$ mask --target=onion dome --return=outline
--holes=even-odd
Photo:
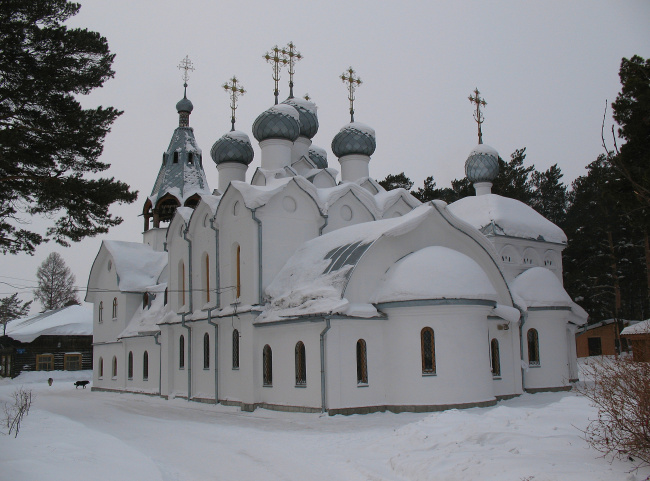
[[[470,153],[465,163],[465,170],[467,179],[472,183],[491,182],[497,177],[499,171],[498,152],[493,148],[484,144],[478,144]]]
[[[299,98],[288,98],[282,103],[293,107],[299,112],[300,130],[300,136],[303,136],[312,139],[318,131],[319,125],[317,115],[317,107],[315,103]]]
[[[193,110],[193,105],[191,101],[185,97],[179,101],[176,105],[177,112],[186,112],[191,113]]]
[[[296,140],[300,134],[300,117],[296,108],[286,104],[279,104],[273,106],[258,116],[254,122],[252,128],[254,137],[260,142],[269,139],[284,139],[292,142]]]
[[[308,150],[309,159],[315,164],[318,169],[324,169],[328,167],[327,158],[327,152],[323,149],[319,147],[315,146],[311,146]]]
[[[248,135],[240,131],[230,131],[217,140],[213,145],[210,152],[213,161],[218,165],[223,163],[232,162],[248,165],[252,162],[254,156],[254,152]]]
[[[357,122],[353,122],[344,126],[334,138],[331,145],[333,153],[339,158],[348,155],[356,154],[361,155],[371,156],[374,152],[376,148],[375,131],[370,127],[364,124]]]

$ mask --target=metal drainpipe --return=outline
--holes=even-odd
[[[163,395],[162,394],[161,384],[162,374],[162,345],[159,341],[159,337],[161,333],[162,332],[159,332],[154,334],[154,340],[156,345],[160,346],[159,351],[159,396]]]
[[[214,355],[215,359],[214,363],[215,403],[216,405],[218,402],[218,366],[219,368],[218,359],[218,352],[219,354],[218,345],[218,324],[212,321],[211,315],[213,310],[217,309],[217,307],[207,309],[208,316],[207,320],[208,324],[214,326],[215,334],[215,339],[214,346],[215,344]]]
[[[188,244],[188,280],[189,302],[189,311],[182,314],[182,327],[188,330],[187,355],[187,372],[188,384],[187,401],[191,401],[192,373],[192,330],[190,326],[186,324],[185,318],[187,314],[193,314],[192,264],[192,242],[187,236],[189,224],[183,232],[183,237]]]
[[[326,316],[325,319],[326,326],[320,334],[320,353],[321,375],[321,393],[322,413],[325,413],[327,411],[326,404],[326,382],[325,359],[325,337],[326,333],[330,330],[330,316]]]
[[[258,225],[258,260],[259,270],[258,274],[259,278],[258,289],[258,294],[259,300],[257,304],[261,306],[263,302],[262,289],[262,276],[263,272],[262,263],[262,225],[261,220],[256,217],[256,212],[257,208],[251,210],[253,219]]]
[[[326,214],[321,214],[325,221],[323,225],[319,228],[319,236],[322,235],[323,230],[327,227],[328,223],[328,215]]]
[[[211,217],[210,222],[211,229],[215,231],[215,275],[216,297],[216,301],[215,308],[219,308],[220,304],[220,284],[219,261],[218,263],[219,255],[219,229],[214,226],[214,219]]]
[[[522,365],[521,369],[522,379],[522,391],[525,392],[525,368],[523,367],[524,355],[523,329],[523,327],[528,315],[528,311],[522,313],[521,320],[519,328],[520,340],[520,357]]]

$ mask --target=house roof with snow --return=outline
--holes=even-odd
[[[93,312],[91,307],[76,305],[60,308],[24,318],[11,321],[7,324],[6,335],[17,341],[28,343],[43,335],[70,336],[92,336],[93,332]]]
[[[561,229],[530,207],[517,200],[493,194],[468,196],[449,205],[449,209],[453,214],[472,225],[487,236],[507,236],[563,244],[567,244],[567,237]]]
[[[648,320],[642,321],[635,324],[627,327],[621,331],[621,335],[637,335],[641,334],[650,335],[650,319]]]

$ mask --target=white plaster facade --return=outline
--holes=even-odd
[[[238,405],[245,411],[260,406],[277,409],[348,413],[378,410],[432,410],[493,404],[499,398],[519,395],[524,391],[567,389],[577,373],[573,336],[576,326],[586,322],[586,315],[563,291],[561,255],[567,240],[529,234],[539,226],[555,231],[538,219],[513,234],[507,230],[508,219],[477,220],[463,215],[464,209],[436,201],[423,205],[402,188],[387,192],[369,176],[370,156],[359,152],[342,156],[344,179],[336,185],[336,170],[318,167],[309,157],[310,139],[301,135],[294,141],[272,138],[261,140],[262,163],[249,184],[243,182],[247,165],[219,163],[220,183],[218,192],[201,191],[197,206],[178,207],[168,227],[146,230],[143,244],[104,241],[92,267],[86,300],[94,304],[94,390],[128,391]],[[536,267],[554,275],[535,274],[541,298],[519,277]],[[399,276],[399,264],[419,255],[410,282]],[[481,210],[482,199],[491,197],[488,186],[472,202],[471,211]],[[463,256],[463,269],[445,260],[445,252]],[[534,211],[512,199],[497,200],[529,214]],[[109,315],[115,297],[118,308],[115,318]],[[528,343],[529,329],[536,331],[536,342]],[[518,227],[527,220],[517,215]]]

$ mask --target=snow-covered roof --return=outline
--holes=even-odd
[[[172,311],[171,304],[164,305],[164,294],[167,284],[163,283],[148,288],[147,291],[150,295],[150,306],[146,307],[140,306],[137,310],[125,329],[121,332],[118,338],[132,337],[142,335],[150,335],[161,331],[157,324],[165,322],[172,321],[178,317],[176,313]]]
[[[621,335],[647,334],[650,334],[650,319],[648,320],[642,321],[635,324],[627,327],[621,331]]]
[[[554,273],[547,269],[542,267],[533,267],[523,272],[512,281],[511,286],[513,293],[525,302],[525,306],[520,307],[569,307],[573,304],[572,300],[563,287],[560,281]]]
[[[144,292],[148,286],[156,285],[160,275],[167,263],[168,256],[166,252],[162,252],[154,251],[149,245],[140,243],[120,241],[108,241],[104,240],[103,244],[111,255],[116,269],[118,286],[121,292]],[[176,210],[179,211],[186,208],[180,208]],[[187,208],[191,212],[191,209]]]
[[[77,336],[89,336],[93,334],[93,312],[91,307],[74,305],[45,312],[37,315],[11,321],[7,325],[6,334],[14,340],[26,343],[30,343],[38,337],[42,335]]]
[[[423,205],[401,217],[359,224],[339,229],[306,242],[294,253],[267,288],[265,293],[272,299],[259,317],[257,322],[264,322],[286,317],[326,313],[346,313],[350,302],[342,297],[344,288],[353,268],[371,244],[383,236],[398,236],[413,230],[427,218],[433,208],[429,205]]]
[[[448,206],[449,210],[456,216],[467,222],[485,234],[502,235],[562,244],[566,244],[567,238],[562,230],[533,209],[520,201],[494,194],[488,194],[477,196],[468,196],[453,203]]]
[[[414,300],[435,299],[468,299],[497,300],[497,293],[482,268],[472,259],[464,254],[446,247],[436,246],[430,246],[419,250],[403,258],[393,265],[385,274],[378,288],[370,302],[376,303]]]

